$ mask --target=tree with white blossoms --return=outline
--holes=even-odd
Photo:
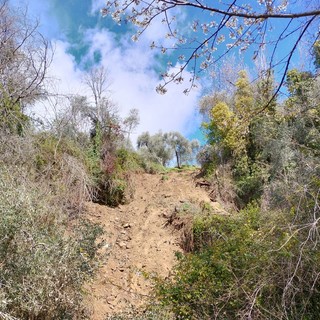
[[[162,73],[163,83],[156,88],[159,93],[165,93],[167,84],[171,82],[181,83],[183,79],[183,72],[191,65],[191,73],[190,84],[183,92],[188,93],[196,84],[196,80],[200,72],[213,66],[222,61],[224,57],[237,51],[244,54],[247,52],[254,61],[262,54],[266,54],[265,72],[277,67],[280,73],[280,79],[278,87],[272,98],[275,98],[283,83],[287,72],[299,45],[303,43],[304,48],[311,51],[313,45],[319,36],[319,28],[320,4],[318,0],[311,1],[299,0],[292,1],[284,0],[258,0],[254,1],[234,0],[217,1],[201,0],[108,0],[101,11],[104,16],[109,15],[119,24],[129,22],[137,27],[137,33],[131,38],[135,41],[159,18],[164,25],[166,30],[164,37],[170,39],[170,46],[152,41],[151,48],[157,48],[163,53],[178,51],[180,55],[176,69],[169,65],[172,71]],[[184,13],[190,13],[194,19],[189,21],[183,20]]]

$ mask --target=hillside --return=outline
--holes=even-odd
[[[163,277],[167,276],[175,263],[175,252],[182,250],[179,245],[180,233],[167,223],[167,219],[178,207],[201,203],[210,203],[210,199],[204,189],[196,186],[196,180],[197,171],[185,171],[183,172],[173,172],[163,175],[137,174],[133,176],[132,181],[135,191],[134,199],[131,203],[114,208],[110,208],[99,204],[88,204],[89,214],[91,220],[102,225],[106,233],[105,237],[106,243],[103,249],[105,260],[94,281],[88,285],[89,295],[87,303],[92,313],[91,320],[98,320],[106,319],[106,315],[111,315],[124,311],[132,306],[135,309],[143,306],[147,302],[152,284],[145,276],[155,273]],[[219,210],[219,204],[211,202],[212,206]]]

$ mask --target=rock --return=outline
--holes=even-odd
[[[121,241],[126,242],[131,240],[132,239],[129,235],[125,233],[126,234],[121,234],[121,235],[120,238],[121,236]]]
[[[104,250],[107,250],[112,246],[108,243],[107,243],[102,247]]]
[[[118,245],[120,248],[126,248],[127,246],[126,242],[122,241],[123,242],[119,242]]]
[[[164,212],[163,214],[162,212],[162,217],[167,218],[165,219],[169,219],[172,215],[172,213]]]
[[[116,298],[112,296],[107,298],[107,303],[110,304],[115,304],[115,300]]]
[[[131,228],[131,225],[128,223],[127,223],[123,225],[123,228]]]

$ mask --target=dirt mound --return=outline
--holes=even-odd
[[[152,284],[147,275],[157,274],[166,277],[176,262],[175,252],[182,251],[179,244],[180,236],[178,231],[167,223],[167,219],[177,207],[184,203],[198,203],[203,202],[210,203],[210,199],[204,189],[196,186],[195,177],[197,172],[183,171],[185,172],[174,172],[160,175],[138,174],[133,177],[133,181],[135,189],[135,196],[131,203],[116,208],[112,208],[92,203],[88,204],[89,214],[90,219],[101,224],[106,232],[106,243],[103,250],[106,259],[94,280],[88,285],[89,295],[87,303],[92,314],[90,319],[97,320],[105,320],[107,315],[115,314],[126,310],[131,307],[138,309],[143,306],[148,299]]]

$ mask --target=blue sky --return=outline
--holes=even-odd
[[[161,55],[158,51],[150,50],[150,42],[170,44],[170,40],[164,39],[164,25],[157,21],[145,32],[138,42],[131,41],[132,29],[129,25],[118,26],[109,18],[101,18],[100,10],[104,5],[106,0],[9,0],[13,3],[24,6],[28,4],[29,12],[32,18],[39,19],[41,32],[50,39],[55,53],[50,69],[50,76],[54,81],[56,90],[60,93],[89,94],[82,82],[83,74],[88,67],[94,65],[102,65],[109,70],[109,76],[111,84],[111,97],[118,106],[121,115],[125,116],[131,108],[138,108],[140,112],[141,122],[133,137],[144,131],[156,132],[160,130],[165,131],[176,130],[191,138],[200,137],[199,128],[201,120],[197,111],[198,103],[204,88],[203,83],[212,85],[212,81],[204,72],[202,81],[199,87],[186,96],[183,91],[188,85],[189,73],[185,74],[186,83],[179,85],[169,85],[167,94],[161,96],[154,90],[159,83],[159,70],[164,71],[167,63],[171,57]],[[194,16],[193,12],[186,10],[178,14],[178,23],[183,27],[191,29],[188,24]],[[253,52],[251,48],[246,57],[239,57],[238,50],[234,52],[235,61],[243,61],[248,65]],[[307,60],[298,58],[303,48],[299,48],[293,66],[299,67]],[[286,54],[286,48],[292,41],[289,36],[283,43],[283,49],[279,51],[277,55]],[[202,22],[209,18],[205,12],[198,15]],[[277,23],[270,34],[277,35]],[[254,69],[251,62],[250,71]],[[295,2],[301,5],[302,0]]]
[[[165,61],[159,58],[159,54],[149,49],[151,40],[158,37],[161,42],[161,25],[154,25],[137,43],[131,40],[132,33],[127,26],[118,27],[110,18],[102,18],[99,11],[105,3],[100,0],[85,1],[71,0],[28,0],[11,0],[14,5],[28,5],[29,16],[40,21],[40,30],[51,42],[55,52],[49,75],[54,80],[56,92],[67,94],[90,94],[82,82],[83,75],[88,66],[101,64],[108,69],[111,86],[111,98],[117,105],[121,116],[125,116],[132,107],[140,110],[140,124],[132,138],[144,131],[154,133],[160,130],[164,132],[176,130],[189,137],[199,137],[200,118],[197,109],[200,90],[195,90],[188,95],[183,94],[183,85],[171,85],[167,94],[163,95],[156,93],[155,89],[159,82],[159,71]],[[49,113],[48,106],[42,106]]]

